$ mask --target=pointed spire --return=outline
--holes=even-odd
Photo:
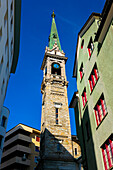
[[[54,10],[51,16],[52,16],[52,21],[51,30],[49,38],[49,48],[52,49],[56,41],[58,48],[59,46],[59,50],[62,51],[60,43],[58,34],[56,25],[55,21],[55,17]]]

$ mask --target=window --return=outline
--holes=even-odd
[[[5,127],[6,121],[6,117],[4,115],[2,118],[1,126]]]
[[[77,155],[77,148],[75,148],[75,155]]]
[[[57,152],[60,152],[61,150],[60,143],[57,143]]]
[[[47,66],[45,69],[45,75],[47,75]]]
[[[98,80],[99,76],[99,75],[96,63],[95,63],[94,67],[89,78],[90,91],[92,92]]]
[[[11,19],[10,29],[12,32],[13,20],[13,16]]]
[[[13,55],[13,38],[11,41],[11,55]]]
[[[0,63],[0,74],[2,69],[3,63],[3,55]]]
[[[0,29],[0,41],[2,37],[2,26]]]
[[[54,63],[53,62],[52,67],[51,73],[57,75],[61,75],[61,68],[59,64],[58,63]]]
[[[81,43],[81,49],[83,49],[84,43],[84,38]]]
[[[3,136],[0,135],[0,149],[2,146],[2,142]]]
[[[95,115],[97,126],[98,126],[103,119],[107,113],[107,109],[104,97],[104,95],[102,94],[95,107],[94,108]]]
[[[56,124],[58,124],[58,108],[55,108],[56,116]]]
[[[89,57],[90,58],[92,53],[94,49],[94,46],[93,41],[91,36],[87,49],[88,47],[88,51]]]
[[[36,136],[36,141],[39,142],[40,142],[40,137],[38,136]]]
[[[35,161],[34,159],[35,163],[38,163],[38,158],[39,157],[35,156]]]
[[[10,9],[11,12],[10,13],[12,16],[13,10],[13,1],[12,1]]]
[[[39,152],[39,147],[37,146],[35,146],[35,151],[38,152]]]
[[[4,18],[4,27],[5,27],[8,17],[8,10],[7,10],[5,15]]]
[[[1,94],[3,94],[4,86],[5,82],[4,78],[3,80],[1,90]]]
[[[8,60],[6,70],[6,75],[9,71],[9,62]]]
[[[110,169],[113,165],[113,137],[111,137],[108,139],[107,140],[103,145],[101,148],[102,150],[103,159],[105,170],[106,170]]]
[[[84,108],[87,102],[86,89],[85,87],[84,90],[82,94],[82,96],[83,108]]]
[[[80,80],[82,80],[84,73],[83,63],[82,63],[79,71],[80,73]]]
[[[87,138],[87,142],[90,138],[90,133],[89,124],[87,120],[86,124],[86,128]]]
[[[7,54],[8,46],[8,38],[5,45],[5,54]]]

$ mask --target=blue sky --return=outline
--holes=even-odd
[[[37,0],[22,0],[21,9],[21,21],[20,44],[20,53],[16,73],[11,75],[9,82],[5,101],[4,105],[9,108],[10,112],[7,128],[7,130],[12,128],[19,123],[23,123],[27,125],[35,128],[40,129],[41,114],[41,110],[42,96],[40,90],[43,77],[42,72],[40,69],[43,59],[46,45],[48,47],[48,39],[50,32],[52,18],[51,17],[52,12],[54,9],[56,17],[55,18],[58,32],[62,49],[66,53],[66,57],[68,57],[68,60],[66,64],[66,68],[67,80],[69,81],[68,92],[68,100],[70,104],[70,102],[74,92],[77,89],[76,84],[76,79],[72,78],[76,47],[77,35],[80,30],[85,23],[88,18],[91,14],[93,12],[101,13],[105,3],[105,0],[80,0],[82,1],[74,0],[67,0],[69,1],[61,0],[45,0],[41,1]],[[70,115],[71,124],[71,128],[72,134],[76,134],[74,111],[73,109],[69,109]]]

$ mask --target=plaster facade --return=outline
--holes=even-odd
[[[18,2],[14,0],[0,0],[0,129],[1,127],[0,134],[0,160],[1,162],[1,158],[4,140],[4,135],[5,135],[4,131],[6,131],[8,117],[9,115],[9,111],[7,108],[3,107],[4,100],[6,95],[7,88],[10,75],[10,73],[14,73],[16,68],[16,64],[13,60],[17,61],[19,48],[19,42],[20,16],[20,0]],[[5,122],[5,126],[3,128],[2,123],[3,119],[1,118],[4,118]],[[17,28],[16,22],[18,23],[18,27]],[[18,11],[18,17],[16,13],[16,12]],[[15,8],[17,8],[16,5],[18,6],[18,10]],[[3,114],[5,115],[3,117]],[[7,111],[4,113],[3,112]],[[17,48],[17,52],[16,50]]]
[[[93,13],[88,20],[81,30],[78,35],[78,39],[76,55],[74,71],[74,75],[77,79],[77,85],[78,91],[73,97],[70,107],[74,107],[75,111],[76,124],[78,137],[80,141],[82,152],[84,167],[89,170],[91,169],[95,170],[106,169],[106,170],[113,167],[113,163],[110,163],[107,157],[104,159],[103,153],[106,149],[102,146],[106,146],[106,140],[109,144],[108,140],[112,138],[113,127],[112,123],[113,119],[113,109],[112,102],[113,98],[112,89],[112,83],[113,79],[112,77],[113,69],[112,60],[113,47],[112,49],[113,43],[113,26],[112,22],[113,18],[113,3],[107,0],[101,15]],[[93,50],[89,58],[88,46],[91,36],[93,41]],[[96,63],[96,70],[98,70],[98,79],[94,82],[93,79],[94,73],[92,74],[92,71],[95,65]],[[84,107],[83,100],[83,93],[85,87],[87,100]],[[96,108],[98,103],[98,108],[101,107],[100,112],[97,109],[97,113],[100,113],[100,115],[95,115],[95,106]],[[80,67],[83,62],[83,74],[82,79],[80,73]],[[90,84],[90,80],[91,74],[92,76],[91,82],[96,84],[93,84],[93,90]],[[104,113],[103,106],[105,109],[105,114],[101,119],[100,116]],[[104,101],[104,104],[99,104],[99,100]],[[82,48],[82,42],[84,39],[84,44]],[[106,167],[105,163],[108,162]],[[102,95],[104,96],[102,100]],[[97,119],[99,116],[99,120]],[[113,158],[113,154],[111,157]],[[101,27],[101,32],[100,30]]]

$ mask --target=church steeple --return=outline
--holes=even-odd
[[[57,44],[57,45],[60,51],[62,51],[60,43],[58,34],[56,25],[55,21],[55,17],[54,10],[51,16],[52,16],[52,21],[51,30],[49,38],[49,47],[51,50],[56,42]]]

